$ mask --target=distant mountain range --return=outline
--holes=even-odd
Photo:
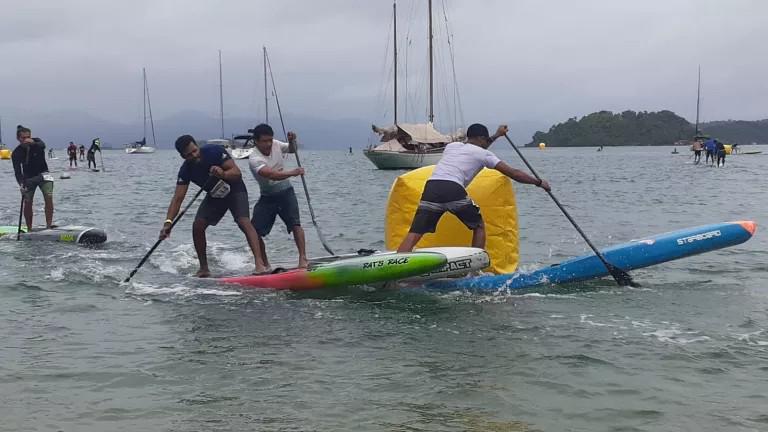
[[[144,128],[140,122],[124,123],[111,121],[85,113],[68,111],[27,115],[20,123],[32,129],[33,135],[41,138],[53,148],[64,148],[71,141],[88,145],[94,137],[100,137],[104,147],[122,148],[125,144],[141,140]],[[371,132],[371,121],[356,119],[338,119],[330,120],[287,113],[285,117],[286,127],[297,132],[300,143],[310,149],[345,149],[349,147],[360,149],[377,142],[378,137]],[[183,134],[189,134],[200,140],[220,137],[220,119],[197,111],[182,111],[167,117],[155,120],[155,131],[158,148],[172,149],[176,138]],[[510,136],[517,141],[527,141],[534,131],[545,126],[545,122],[518,121],[510,123]],[[229,116],[225,121],[225,131],[228,136],[242,134],[260,122],[260,120]],[[3,136],[5,143],[11,146],[16,144],[13,134],[17,123],[9,124],[10,119],[3,117]],[[279,138],[282,134],[279,121],[271,124]],[[147,144],[152,145],[151,132],[148,125]],[[493,131],[498,123],[490,121],[486,124]]]

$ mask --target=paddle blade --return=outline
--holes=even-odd
[[[629,286],[635,288],[641,287],[641,285],[633,280],[629,274],[620,268],[616,267],[609,263],[606,263],[609,271],[612,276],[616,281],[619,286]]]

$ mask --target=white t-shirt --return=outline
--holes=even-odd
[[[495,154],[488,150],[469,143],[454,142],[446,145],[442,157],[436,166],[429,180],[446,180],[456,182],[465,188],[484,167],[493,169],[501,161]]]
[[[259,184],[262,195],[271,195],[287,189],[292,186],[289,179],[278,180],[274,180],[264,177],[259,174],[259,170],[265,167],[269,168],[275,171],[283,171],[284,167],[284,159],[283,154],[289,150],[289,144],[273,139],[270,155],[265,155],[256,147],[249,158],[249,166],[252,173]]]

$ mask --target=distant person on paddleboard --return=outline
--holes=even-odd
[[[12,160],[15,176],[24,198],[24,207],[23,212],[28,231],[31,231],[33,222],[33,199],[38,187],[44,196],[46,227],[51,228],[55,227],[52,223],[54,209],[53,202],[53,178],[48,172],[48,168],[45,156],[45,143],[38,138],[31,138],[31,130],[19,124],[17,128],[17,139],[19,144],[12,153]]]
[[[191,135],[182,135],[175,141],[175,147],[185,161],[179,169],[176,189],[168,209],[167,218],[160,233],[161,240],[170,236],[172,222],[178,214],[191,181],[208,192],[198,209],[192,226],[194,244],[200,267],[196,274],[197,277],[209,277],[210,273],[208,265],[206,248],[207,244],[206,235],[207,228],[218,223],[227,211],[231,213],[238,226],[245,235],[255,260],[255,274],[263,273],[267,270],[261,258],[258,235],[251,224],[249,216],[249,204],[247,190],[238,167],[223,147],[218,145],[204,145],[200,148]]]
[[[80,161],[83,161],[85,157],[85,146],[81,144],[79,147]]]
[[[72,167],[74,162],[74,167],[77,167],[77,147],[71,140],[67,148],[67,152],[69,160],[69,164],[70,168]]]
[[[716,140],[716,148],[717,162],[717,166],[720,167],[725,165],[726,152],[724,144],[718,140]]]
[[[306,268],[308,264],[306,253],[305,233],[301,225],[299,209],[297,198],[289,178],[305,174],[303,167],[284,171],[284,153],[295,153],[297,148],[296,133],[288,132],[288,144],[275,139],[273,130],[268,124],[260,124],[253,129],[248,131],[252,133],[256,149],[249,157],[249,166],[252,173],[259,185],[261,194],[253,209],[252,218],[252,223],[258,234],[264,263],[269,267],[269,263],[263,238],[270,233],[277,216],[284,222],[288,233],[292,233],[299,253],[298,268]]]
[[[501,125],[493,136],[489,136],[488,130],[484,125],[475,123],[469,126],[466,135],[466,142],[454,142],[447,145],[439,162],[435,167],[432,175],[427,181],[409,232],[399,247],[397,252],[410,252],[426,232],[434,232],[441,217],[447,211],[452,213],[473,232],[472,247],[484,248],[486,237],[484,222],[479,208],[468,196],[465,188],[483,168],[495,169],[517,182],[535,185],[549,191],[550,187],[548,183],[511,167],[487,149],[496,138],[506,135],[508,129],[506,125]]]
[[[97,138],[92,141],[92,143],[87,152],[88,168],[91,168],[91,163],[93,163],[93,168],[96,169],[97,167],[95,156],[96,151],[102,152],[99,145],[99,139]]]
[[[709,164],[711,159],[711,163],[713,166],[715,162],[716,148],[716,143],[714,139],[709,139],[704,143],[705,153],[705,163]]]
[[[692,145],[692,150],[694,153],[694,163],[696,164],[700,163],[702,149],[703,147],[702,142],[699,140],[695,140]]]

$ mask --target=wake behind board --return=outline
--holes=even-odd
[[[629,242],[608,248],[601,251],[608,262],[619,268],[628,271],[711,251],[740,244],[750,239],[756,230],[756,223],[752,221],[733,222],[713,224],[680,230]],[[527,273],[518,272],[507,274],[467,278],[456,280],[446,280],[434,281],[426,284],[427,289],[444,290],[465,290],[477,292],[494,292],[502,290],[524,289],[546,284],[559,284],[576,282],[608,276],[609,273],[596,255],[586,255],[567,260],[561,263]]]
[[[29,233],[24,225],[19,240],[30,241],[52,241],[68,243],[85,244],[97,244],[104,243],[107,238],[106,233],[102,230],[97,228],[81,226],[68,225],[50,229],[40,228],[35,228]],[[18,227],[16,226],[0,226],[0,239],[7,240],[16,240]]]
[[[416,281],[444,277],[456,277],[485,268],[489,265],[489,257],[483,249],[458,247],[418,249],[410,253],[362,251],[357,254],[324,257],[311,259],[309,269],[293,269],[282,273],[223,278],[218,281],[261,288],[302,290],[340,286],[373,284],[395,280],[407,280]]]

